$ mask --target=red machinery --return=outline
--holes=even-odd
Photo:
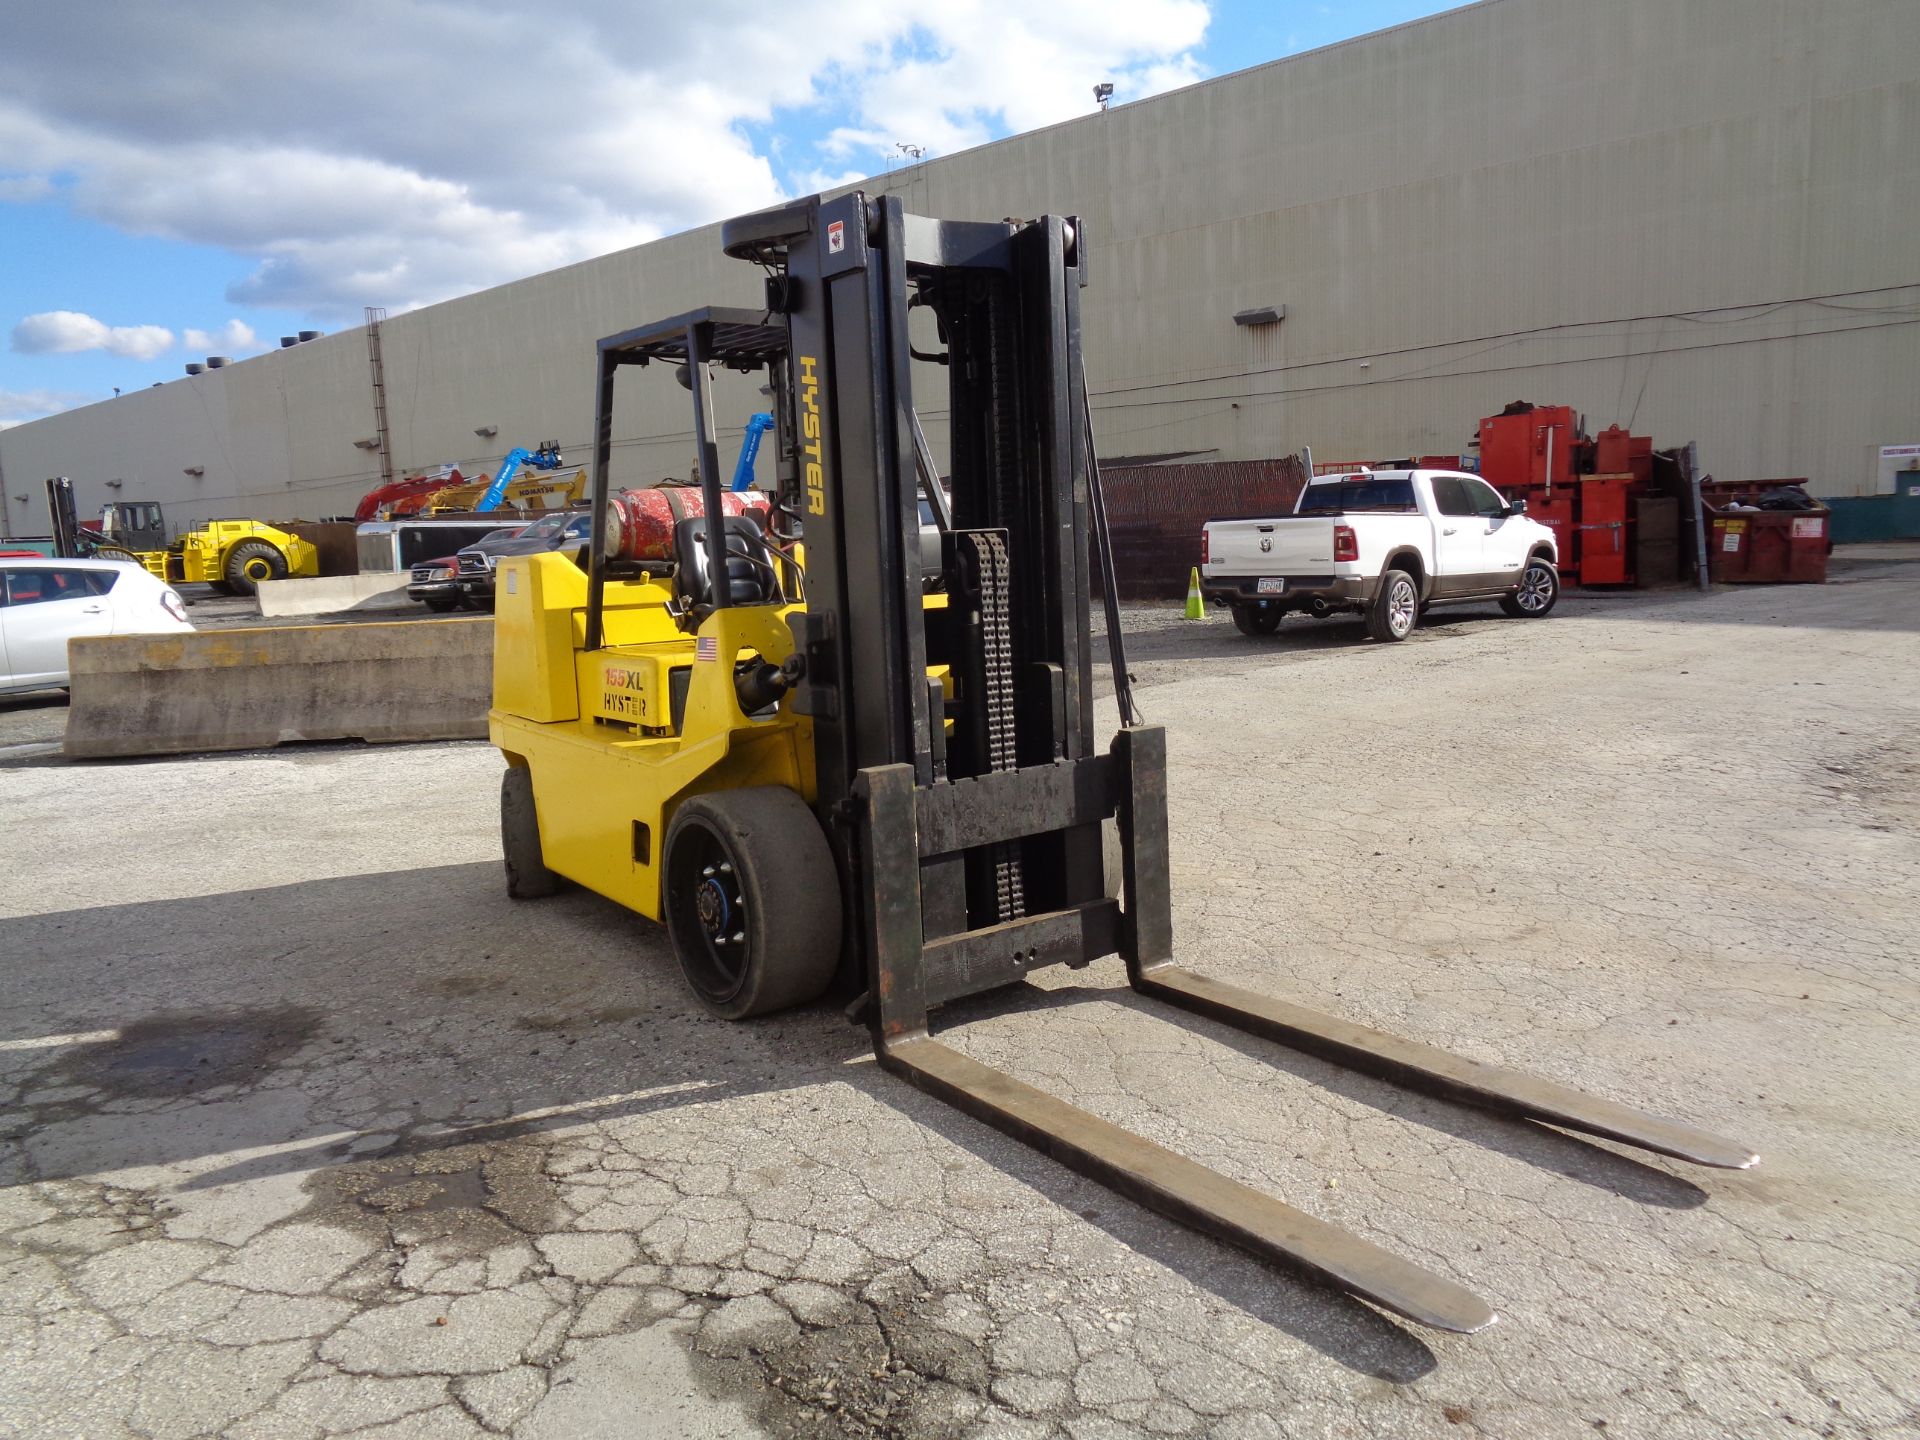
[[[1635,582],[1635,501],[1650,492],[1652,441],[1613,425],[1595,439],[1587,436],[1570,406],[1533,406],[1522,401],[1479,423],[1481,476],[1510,499],[1525,499],[1529,517],[1554,530],[1564,580],[1587,585],[1623,585]]]
[[[383,517],[383,510],[389,515],[411,513],[402,507],[406,501],[416,499],[423,503],[427,497],[448,486],[463,484],[463,477],[457,468],[443,468],[440,473],[429,475],[415,475],[378,487],[364,496],[357,505],[354,516],[356,523],[362,523]]]

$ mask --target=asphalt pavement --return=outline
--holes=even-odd
[[[495,825],[500,760],[487,745],[333,746],[78,766],[57,759],[58,703],[0,700],[0,1435],[293,1436],[1497,1437],[1525,1440],[1912,1436],[1920,1426],[1915,1280],[1920,1247],[1920,976],[1920,567],[1899,558],[1847,560],[1831,585],[1571,600],[1544,623],[1437,610],[1406,645],[1370,645],[1357,622],[1293,620],[1264,640],[1156,607],[1128,609],[1132,667],[1147,720],[1168,727],[1177,957],[1203,972],[1730,1133],[1762,1153],[1755,1171],[1706,1171],[1405,1091],[1140,1000],[1112,960],[943,1011],[940,1036],[963,1051],[1404,1255],[1488,1298],[1503,1319],[1475,1337],[1429,1333],[1165,1221],[889,1077],[832,1005],[742,1026],[710,1020],[691,1001],[659,929],[583,891],[518,905],[504,895]]]

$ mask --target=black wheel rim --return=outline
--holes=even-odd
[[[686,827],[677,838],[669,863],[668,902],[675,945],[690,984],[709,1002],[725,1005],[739,994],[749,978],[752,942],[743,888],[734,857],[719,835],[697,820]]]

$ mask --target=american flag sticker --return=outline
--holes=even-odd
[[[716,660],[718,655],[717,638],[713,636],[700,636],[697,642],[696,653],[696,661],[711,661]]]

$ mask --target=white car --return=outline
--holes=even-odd
[[[0,558],[0,694],[68,686],[67,642],[73,637],[192,631],[181,596],[138,565],[124,561],[26,558]]]

